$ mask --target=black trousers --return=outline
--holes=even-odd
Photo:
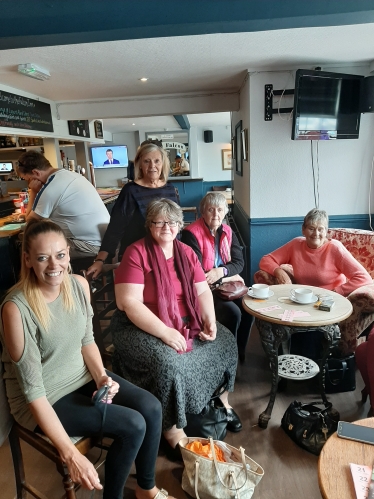
[[[232,332],[237,340],[238,350],[240,358],[244,358],[246,346],[250,335],[250,331],[253,320],[253,317],[244,310],[242,306],[242,298],[231,301],[224,301],[213,293],[215,310],[217,322],[219,322]]]
[[[132,464],[135,460],[138,486],[148,491],[155,486],[155,465],[160,441],[162,417],[161,404],[152,394],[107,371],[108,375],[120,385],[119,393],[113,398],[113,403],[107,406],[106,416],[103,428],[103,436],[114,439],[107,454],[105,466],[105,482],[103,499],[122,499],[124,486],[131,469]],[[77,390],[63,397],[53,405],[54,409],[62,424],[69,436],[87,436],[100,435],[104,407],[104,403],[93,405],[91,401],[92,395],[97,388],[93,380]]]

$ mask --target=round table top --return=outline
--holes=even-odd
[[[264,300],[254,299],[247,295],[243,297],[243,306],[246,311],[257,318],[273,323],[281,324],[290,326],[309,327],[315,327],[338,323],[350,316],[352,312],[352,304],[348,299],[337,293],[319,287],[298,285],[295,284],[271,285],[270,289],[275,294]],[[289,298],[291,289],[301,288],[302,287],[311,289],[316,297],[327,296],[333,296],[335,304],[329,312],[320,310],[314,306],[314,303],[308,304],[301,304],[294,302]],[[298,315],[294,316],[292,321],[282,320],[280,316],[284,313],[285,310],[291,310],[300,313],[305,311],[306,315]],[[263,310],[272,307],[276,305],[280,307],[272,310]]]
[[[353,480],[349,465],[350,463],[372,467],[374,460],[374,446],[338,437],[335,432],[327,441],[322,449],[318,463],[318,478],[320,491],[323,499],[355,499],[356,497]],[[374,418],[369,418],[354,422],[355,424],[365,426],[374,427]]]

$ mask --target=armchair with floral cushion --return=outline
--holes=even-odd
[[[340,324],[341,337],[340,348],[342,353],[346,354],[354,351],[361,340],[357,337],[362,333],[374,322],[374,281],[373,284],[363,286],[357,289],[347,296],[347,299],[351,301],[353,308],[353,314]],[[365,230],[340,228],[328,229],[328,238],[339,240],[364,267],[373,279],[374,277],[374,232]],[[254,274],[254,283],[277,284],[276,278],[264,271],[260,270]],[[281,268],[287,272],[293,283],[293,270],[291,265],[281,265]]]

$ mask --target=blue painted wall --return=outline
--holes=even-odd
[[[265,218],[258,218],[248,219],[240,208],[240,206],[235,205],[234,212],[234,216],[236,223],[244,241],[248,241],[248,271],[245,277],[247,283],[252,283],[254,274],[259,268],[259,262],[262,256],[270,252],[286,243],[295,237],[302,236],[301,229],[303,221],[303,217]],[[344,215],[330,216],[329,225],[332,228],[354,228],[366,230],[371,230],[369,224],[369,219],[366,213],[361,215]]]
[[[0,49],[96,42],[112,40],[181,36],[215,33],[227,33],[257,31],[314,26],[345,25],[374,22],[373,0],[337,0],[329,2],[325,0],[302,1],[298,0],[191,0],[187,1],[163,0],[138,0],[134,2],[114,0],[78,0],[48,1],[42,0],[1,0],[2,28],[0,34]]]
[[[172,178],[170,181],[178,190],[180,198],[181,206],[187,207],[194,206],[198,209],[201,200],[204,195],[209,191],[211,191],[213,186],[224,186],[231,187],[231,181],[217,181],[205,182],[201,180],[177,181],[173,182]],[[190,221],[194,220],[194,214],[185,213],[185,221]]]

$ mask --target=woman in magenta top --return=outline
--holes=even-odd
[[[278,249],[264,256],[260,261],[260,269],[267,272],[275,277],[278,284],[291,284],[291,280],[288,274],[280,266],[284,264],[292,264],[295,283],[319,287],[334,291],[344,296],[348,296],[353,291],[363,285],[372,284],[372,279],[365,269],[338,240],[327,240],[328,216],[324,210],[313,209],[305,216],[302,228],[303,237],[297,237]]]
[[[185,434],[183,429],[187,424],[186,413],[200,413],[224,378],[228,378],[228,392],[233,390],[236,372],[237,356],[236,342],[231,333],[216,321],[212,296],[203,271],[193,250],[175,238],[183,225],[183,216],[181,208],[171,200],[161,199],[149,203],[146,214],[147,236],[128,247],[116,272],[115,289],[118,310],[114,313],[111,324],[114,348],[113,368],[116,373],[122,373],[124,378],[151,392],[161,401],[163,412],[163,431],[166,439],[173,449]],[[228,393],[224,392],[221,398],[230,419],[241,422],[228,402]]]

